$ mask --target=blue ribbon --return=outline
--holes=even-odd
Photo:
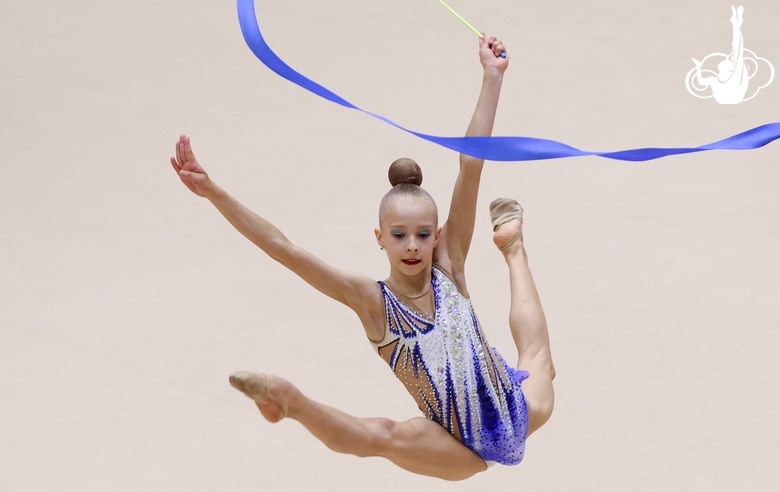
[[[496,161],[523,161],[593,155],[625,161],[644,161],[672,155],[698,152],[710,150],[743,150],[754,149],[764,146],[780,137],[780,122],[766,124],[722,140],[709,144],[691,148],[642,148],[611,152],[596,152],[584,151],[556,141],[538,138],[514,136],[456,137],[446,137],[430,135],[410,130],[380,115],[359,108],[331,91],[294,70],[278,57],[270,48],[261,35],[257,21],[254,4],[254,0],[237,0],[239,22],[246,43],[259,60],[278,75],[319,96],[337,104],[366,113],[393,126],[418,137],[452,150],[479,158]]]

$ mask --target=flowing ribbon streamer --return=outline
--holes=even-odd
[[[766,124],[713,143],[691,148],[646,148],[632,149],[614,152],[593,152],[581,150],[557,141],[537,138],[516,136],[492,136],[446,137],[424,134],[406,128],[380,115],[361,109],[331,91],[294,70],[278,57],[270,48],[263,38],[258,25],[253,0],[237,0],[239,22],[246,43],[259,60],[275,73],[301,87],[325,99],[348,108],[363,112],[413,135],[457,152],[488,160],[499,161],[523,161],[593,155],[625,161],[644,161],[672,155],[698,152],[710,150],[743,150],[754,149],[764,146],[780,137],[780,122]]]

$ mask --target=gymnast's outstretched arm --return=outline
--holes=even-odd
[[[696,78],[698,83],[702,86],[706,86],[710,84],[709,77],[704,79],[701,72],[702,62],[694,58],[691,58],[696,67]]]
[[[461,153],[459,174],[455,184],[448,219],[443,228],[435,261],[451,273],[456,284],[463,294],[468,296],[464,274],[464,267],[473,234],[479,185],[484,160]],[[480,41],[479,57],[483,68],[483,81],[478,101],[465,136],[490,136],[492,132],[504,73],[508,65],[508,58],[499,57],[501,52],[506,50],[502,42],[494,37],[484,36]]]
[[[326,295],[352,308],[361,319],[370,339],[381,339],[384,334],[384,318],[382,293],[376,282],[366,276],[332,267],[305,250],[295,245],[275,226],[247,208],[212,181],[206,172],[196,160],[191,147],[189,137],[182,135],[176,145],[176,157],[171,157],[171,163],[183,183],[196,195],[207,198],[237,230],[271,257],[295,273],[312,286]]]

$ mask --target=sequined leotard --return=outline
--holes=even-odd
[[[441,425],[484,460],[509,465],[519,463],[523,457],[527,432],[527,410],[520,383],[529,376],[527,372],[509,367],[499,353],[489,346],[480,328],[470,300],[461,295],[456,286],[441,270],[434,266],[432,274],[432,288],[435,306],[435,318],[431,319],[407,306],[381,281],[379,283],[384,295],[386,315],[386,329],[384,341],[372,344],[412,395],[425,416]]]

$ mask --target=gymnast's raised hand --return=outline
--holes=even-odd
[[[214,190],[214,184],[210,179],[205,171],[196,160],[191,147],[189,136],[181,135],[176,145],[176,156],[169,158],[174,169],[178,174],[181,180],[192,192],[201,197],[206,197],[210,192]]]
[[[416,162],[404,157],[392,163],[389,174],[392,188],[380,201],[378,227],[374,230],[378,246],[385,251],[391,272],[384,282],[331,266],[289,241],[279,229],[251,211],[210,180],[193,155],[189,139],[181,135],[171,162],[183,183],[196,194],[207,198],[238,231],[276,260],[324,294],[350,307],[356,314],[371,345],[405,387],[424,416],[399,422],[384,418],[359,418],[307,398],[296,386],[279,376],[239,371],[230,376],[231,384],[252,399],[266,420],[274,423],[286,418],[298,421],[333,451],[361,456],[380,456],[411,472],[451,480],[466,479],[496,463],[511,465],[519,463],[524,455],[527,437],[546,422],[553,411],[553,369],[545,316],[528,266],[522,231],[522,209],[515,200],[499,199],[490,204],[490,212],[494,227],[493,240],[509,267],[511,298],[509,325],[517,352],[517,364],[511,367],[488,342],[475,313],[467,288],[464,267],[473,234],[479,184],[484,160],[462,154],[446,222],[440,228],[438,210],[432,197],[421,187],[422,173]],[[500,40],[485,35],[478,48],[483,71],[482,87],[466,136],[491,135],[503,78],[509,60],[498,56],[505,48]]]
[[[508,55],[502,41],[499,40],[494,36],[487,37],[483,31],[483,37],[479,39],[480,51],[480,61],[485,69],[493,69],[503,74],[508,66],[509,60],[508,56],[503,58],[499,55],[503,52]]]

